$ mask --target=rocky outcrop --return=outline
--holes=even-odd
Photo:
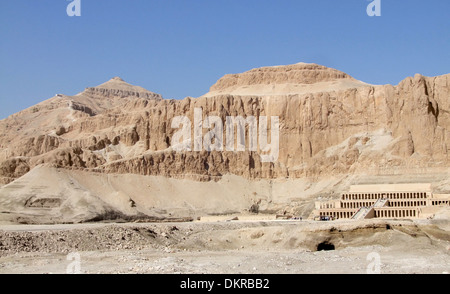
[[[88,114],[89,116],[93,116],[97,114],[96,112],[87,106],[81,103],[72,100],[70,101],[69,102],[69,109],[75,111],[79,111]]]
[[[84,94],[94,96],[98,96],[103,97],[110,98],[119,97],[117,98],[133,97],[149,99],[161,100],[162,99],[161,95],[149,92],[137,92],[118,89],[111,89],[95,87],[93,88],[87,88],[84,92]]]
[[[388,170],[435,168],[448,168],[450,164],[448,156],[450,116],[450,75],[434,77],[415,76],[406,79],[396,86],[389,85],[375,86],[362,83],[339,71],[314,64],[295,64],[297,65],[261,68],[237,75],[228,75],[218,81],[209,94],[198,98],[186,98],[180,101],[161,99],[150,92],[128,84],[117,78],[95,88],[89,89],[74,98],[79,106],[68,109],[56,106],[44,114],[60,113],[55,123],[40,124],[45,111],[34,113],[27,112],[29,123],[36,127],[36,131],[18,130],[12,122],[21,120],[21,115],[16,115],[0,122],[0,128],[3,132],[0,138],[0,160],[7,162],[19,156],[24,157],[30,168],[38,164],[93,170],[108,173],[129,173],[182,178],[187,177],[203,181],[215,180],[226,174],[233,174],[252,179],[260,179],[316,177],[363,172],[378,173]],[[224,124],[228,116],[279,118],[279,156],[275,162],[262,162],[260,150],[252,151],[248,148],[243,152],[174,151],[172,139],[179,128],[171,128],[175,116],[186,116],[194,127],[194,109],[201,109],[203,122],[209,116],[218,116]],[[315,87],[312,92],[296,91],[289,93],[271,92],[267,85],[288,85],[311,85]],[[250,90],[244,95],[234,94],[228,90],[248,86]],[[5,169],[3,177],[14,178],[21,174],[12,169]],[[265,95],[250,92],[257,88],[265,90]],[[225,143],[228,134],[224,127],[223,138]],[[203,128],[203,137],[212,128]],[[321,86],[327,90],[318,91]]]
[[[15,179],[20,177],[24,175],[30,171],[30,166],[28,160],[25,158],[11,158],[0,163],[0,184],[7,184],[11,182]]]
[[[162,95],[151,92],[141,87],[131,85],[127,83],[119,77],[114,77],[109,81],[103,84],[96,87],[85,88],[87,89],[82,93],[88,96],[100,98],[129,98],[131,97],[136,98],[140,98],[156,100],[162,100]]]
[[[231,87],[238,86],[285,84],[311,84],[323,82],[329,82],[342,79],[354,80],[352,77],[340,71],[315,64],[298,63],[293,65],[257,68],[240,74],[229,74],[220,79],[216,84],[211,87],[211,91],[223,90]]]
[[[40,136],[28,139],[28,140],[22,148],[20,148],[21,152],[17,156],[24,156],[31,157],[46,153],[58,148],[61,139],[56,136],[44,135],[40,135]]]
[[[36,166],[42,164],[46,164],[52,167],[60,168],[79,169],[85,169],[94,168],[103,165],[106,161],[103,157],[90,150],[79,148],[61,148],[45,154],[39,156],[33,157],[30,161],[30,166]]]
[[[151,153],[131,159],[121,160],[106,165],[100,169],[107,173],[131,173],[143,175],[163,176],[177,178],[184,178],[202,181],[220,180],[223,175],[230,174],[241,176],[248,179],[269,178],[273,178],[277,176],[287,176],[286,169],[282,171],[279,166],[263,165],[259,155],[253,152],[243,152],[239,153],[229,152],[208,152],[204,151],[200,152],[182,152],[167,151]]]

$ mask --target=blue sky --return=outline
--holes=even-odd
[[[304,62],[312,62],[341,70],[360,80],[374,84],[396,84],[406,77],[419,73],[428,76],[450,73],[450,0],[381,0],[383,14],[379,17],[369,17],[366,12],[368,0],[110,0],[81,0],[81,17],[70,17],[65,13],[69,0],[0,0],[0,119],[51,97],[57,93],[73,95],[88,87],[100,84],[117,75],[131,83],[161,94],[166,98],[182,99],[187,96],[197,97],[207,92],[210,86],[225,74],[242,72],[256,67]]]

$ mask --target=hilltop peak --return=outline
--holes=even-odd
[[[124,81],[121,77],[115,76],[117,77],[113,77],[110,81],[120,81],[124,82]]]
[[[300,62],[296,64],[262,67],[252,69],[243,73],[235,74],[228,74],[221,78],[210,88],[210,92],[203,96],[212,96],[221,94],[246,95],[259,95],[257,96],[288,94],[297,94],[319,92],[323,92],[367,86],[365,83],[358,81],[347,74],[338,70],[317,64]]]
[[[81,94],[103,98],[101,97],[107,98],[120,97],[118,98],[133,97],[151,99],[159,100],[163,99],[161,95],[150,91],[142,87],[133,85],[124,81],[121,77],[116,76],[104,83],[94,87],[87,88]]]

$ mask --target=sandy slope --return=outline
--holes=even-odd
[[[287,180],[289,179],[251,181],[238,176],[227,175],[218,181],[202,182],[185,179],[177,179],[158,176],[145,176],[129,174],[106,174],[39,166],[21,178],[0,188],[0,220],[25,223],[58,223],[86,221],[103,214],[116,212],[117,214],[136,218],[143,215],[159,218],[184,217],[194,218],[213,215],[247,212],[253,204],[258,204],[261,213],[284,209],[293,214],[307,218],[312,209],[311,199],[324,190],[339,192],[347,182],[340,177],[314,182],[307,179]]]

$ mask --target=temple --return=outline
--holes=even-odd
[[[433,194],[431,184],[383,184],[381,185],[354,185],[350,187],[349,192],[343,193],[339,200],[323,201],[316,202],[315,209],[312,213],[310,218],[317,220],[358,219],[381,218],[414,219],[412,218],[431,218],[441,207],[450,205],[450,194]]]

